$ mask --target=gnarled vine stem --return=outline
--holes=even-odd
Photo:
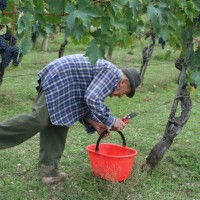
[[[192,50],[193,44],[193,39],[192,34],[188,45],[186,54],[185,58],[180,61],[180,58],[175,64],[176,68],[180,69],[181,71],[179,78],[179,83],[178,87],[171,110],[163,137],[162,138],[153,148],[146,159],[146,163],[142,166],[142,169],[148,172],[152,172],[155,167],[163,157],[166,151],[168,150],[174,139],[178,134],[189,118],[191,112],[192,106],[192,102],[190,96],[190,94],[186,87],[184,86],[185,82],[186,74],[186,63]],[[179,103],[181,103],[181,113],[177,118],[176,113]]]

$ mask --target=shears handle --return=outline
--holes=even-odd
[[[130,119],[131,119],[136,116],[137,116],[137,113],[134,112],[134,113],[129,114],[121,118],[121,119],[125,124],[129,124],[130,123]],[[112,132],[112,129],[111,130]],[[105,131],[104,130],[104,132],[105,132]]]
[[[121,118],[122,120],[125,124],[129,124],[131,118],[135,117],[136,115],[137,117],[137,113],[135,112],[131,113],[130,114],[125,116]]]
[[[125,124],[129,124],[130,122],[130,118],[128,118],[125,116],[122,118],[121,119]]]

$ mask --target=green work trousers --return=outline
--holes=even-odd
[[[38,166],[39,170],[39,174],[41,177],[48,176],[54,176],[58,175],[58,165],[64,150],[67,134],[69,128],[64,126],[58,126],[51,124],[47,108],[44,91],[40,89],[31,114],[26,114],[20,115],[14,118],[6,120],[0,123],[0,149],[9,148],[20,144],[27,140],[38,133],[40,133],[40,142],[39,161]]]

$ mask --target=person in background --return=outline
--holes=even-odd
[[[0,149],[9,148],[20,144],[37,134],[40,133],[40,145],[38,169],[40,178],[44,184],[54,184],[69,178],[67,173],[59,171],[58,166],[65,147],[68,128],[78,121],[83,124],[88,133],[92,133],[96,131],[100,134],[106,130],[110,133],[110,129],[120,131],[125,128],[125,123],[119,118],[112,115],[109,109],[104,102],[107,96],[120,98],[125,95],[131,98],[134,96],[136,88],[141,84],[140,77],[135,67],[119,69],[112,63],[103,59],[98,59],[95,65],[91,64],[88,58],[80,54],[76,54],[59,58],[51,62],[38,73],[39,79],[37,89],[38,95],[35,101],[31,114],[22,114],[14,118],[6,120],[0,123]]]

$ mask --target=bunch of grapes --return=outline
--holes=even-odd
[[[11,46],[16,45],[16,37],[15,36],[10,34],[11,33],[6,33],[3,35],[0,36],[3,37],[5,40],[10,41],[11,37],[12,39],[11,43],[13,45]]]
[[[8,66],[12,59],[12,56],[11,49],[8,49],[6,52],[2,53],[1,52],[2,62],[1,63],[2,67],[6,68]]]
[[[7,5],[7,1],[5,0],[1,0],[0,3],[0,10],[3,11],[5,10]]]
[[[162,48],[163,50],[166,44],[165,40],[161,37],[159,39],[159,44],[161,44]]]
[[[6,36],[9,36],[5,34],[5,35],[0,36],[0,52],[2,60],[1,65],[2,67],[6,68],[13,59],[13,65],[17,66],[17,64],[18,66],[23,55],[19,52],[19,48],[15,46],[11,46],[6,42],[6,38],[8,40],[11,38]],[[14,38],[16,37],[11,37]],[[15,41],[16,43],[16,38]]]

